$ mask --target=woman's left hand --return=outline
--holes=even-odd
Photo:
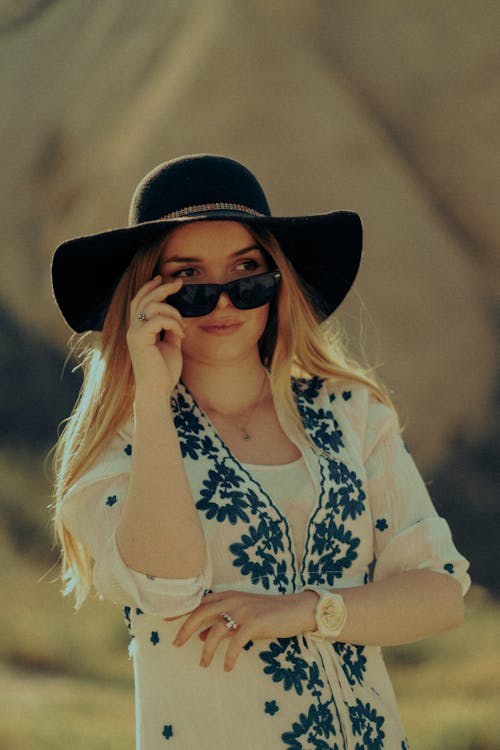
[[[233,591],[207,594],[200,605],[190,613],[179,630],[173,644],[181,647],[199,628],[204,628],[199,637],[205,641],[202,651],[200,665],[208,667],[218,646],[225,640],[229,640],[224,667],[225,671],[231,671],[243,647],[251,640],[293,636],[306,631],[314,631],[316,627],[314,613],[317,596],[313,591],[308,590],[300,593],[287,595],[256,594]],[[229,630],[220,616],[222,612],[228,613],[238,626],[236,630]]]

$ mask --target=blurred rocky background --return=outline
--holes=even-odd
[[[473,580],[498,596],[500,592],[499,523],[494,478],[498,460],[498,357],[494,356],[498,330],[497,239],[500,234],[500,85],[499,4],[494,0],[435,2],[431,0],[149,0],[143,4],[133,0],[4,0],[0,4],[0,78],[2,101],[0,120],[2,231],[0,289],[0,399],[4,532],[15,554],[34,555],[41,563],[55,560],[47,541],[46,506],[50,500],[47,480],[35,481],[43,457],[55,441],[58,422],[69,413],[79,382],[70,362],[61,380],[69,333],[51,299],[49,264],[53,249],[64,239],[126,224],[130,195],[141,176],[157,163],[177,155],[198,152],[224,153],[245,163],[261,179],[275,215],[315,213],[346,207],[360,212],[365,228],[365,257],[354,293],[339,313],[356,354],[364,355],[391,389],[406,428],[406,439],[440,512],[448,518],[459,547],[471,559]]]
[[[495,329],[495,278],[498,265],[497,238],[500,234],[499,115],[499,8],[497,2],[350,2],[319,0],[152,0],[143,4],[125,0],[90,3],[85,0],[4,2],[0,14],[1,147],[2,267],[0,278],[2,377],[0,403],[5,446],[42,449],[54,442],[57,422],[67,414],[78,382],[69,374],[60,379],[68,332],[51,298],[49,263],[53,249],[63,239],[126,224],[129,199],[138,179],[156,163],[187,152],[225,153],[247,164],[264,183],[274,214],[288,215],[344,208],[359,210],[365,225],[365,259],[354,294],[340,313],[355,348],[361,337],[366,355],[393,391],[407,429],[407,440],[426,478],[433,481],[435,500],[451,518],[462,543],[473,555],[475,579],[498,587],[498,570],[485,547],[496,521],[491,472],[496,450]]]

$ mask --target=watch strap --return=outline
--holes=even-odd
[[[318,638],[326,638],[333,640],[342,632],[347,618],[347,614],[345,604],[343,598],[339,593],[333,592],[326,587],[314,585],[307,585],[302,589],[315,591],[318,595],[318,600],[315,608],[316,630],[309,634]]]

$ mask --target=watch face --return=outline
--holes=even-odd
[[[329,631],[337,631],[344,625],[344,609],[342,600],[340,599],[329,597],[324,600],[320,609],[319,616],[321,626]]]

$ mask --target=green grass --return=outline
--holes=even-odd
[[[413,750],[500,750],[500,606],[481,589],[473,589],[468,597],[465,623],[461,628],[403,648],[386,650],[386,658],[397,694],[401,712]]]
[[[127,632],[119,610],[103,602],[91,601],[76,615],[68,602],[60,596],[57,586],[47,581],[37,582],[41,571],[30,563],[6,552],[7,544],[0,544],[0,563],[7,572],[7,607],[3,608],[0,623],[1,660],[0,677],[3,719],[0,730],[0,747],[7,750],[61,750],[70,746],[74,750],[123,750],[134,745],[133,696],[131,665],[127,658]],[[500,607],[480,590],[472,590],[466,622],[462,628],[410,646],[386,650],[386,658],[396,690],[402,715],[413,750],[498,750],[500,746],[500,652],[499,639]]]
[[[0,669],[0,692],[2,696],[2,720],[0,730],[0,746],[5,750],[55,750],[70,748],[74,750],[125,750],[134,748],[134,709],[131,688],[115,681],[76,679],[71,677],[34,675],[18,670]]]
[[[125,750],[134,748],[133,686],[131,664],[127,657],[128,635],[119,608],[93,599],[76,614],[69,600],[61,597],[55,571],[48,573],[52,560],[47,522],[48,486],[35,465],[0,458],[0,468],[7,474],[8,497],[0,499],[11,520],[0,533],[0,564],[2,572],[2,607],[0,611],[0,693],[1,697],[0,748],[7,750]],[[466,622],[461,628],[410,646],[386,649],[386,657],[412,750],[500,750],[500,604],[476,587],[468,597]],[[12,493],[16,489],[20,511],[16,515]],[[32,532],[35,546],[29,547]]]

